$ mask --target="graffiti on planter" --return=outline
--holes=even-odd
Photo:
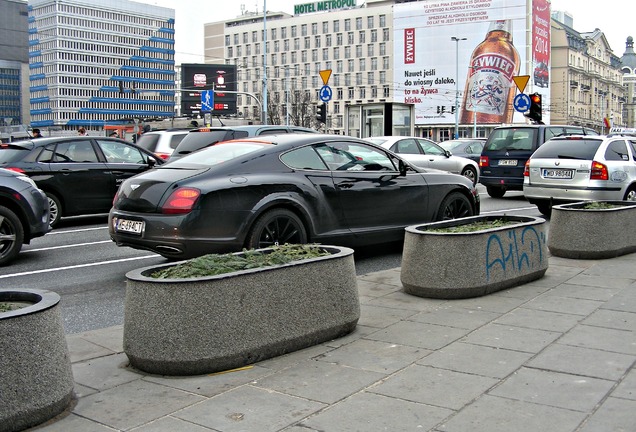
[[[504,273],[509,272],[520,272],[526,267],[531,270],[536,264],[542,263],[543,257],[541,244],[545,244],[545,237],[543,231],[540,235],[533,227],[526,227],[521,232],[520,236],[517,236],[517,230],[506,231],[504,235],[493,234],[488,238],[486,249],[486,277],[489,281],[490,273],[495,267],[500,267]]]

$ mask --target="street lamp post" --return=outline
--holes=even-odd
[[[459,80],[458,82],[459,76],[459,42],[468,39],[464,38],[459,38],[454,36],[450,39],[456,42],[456,84],[455,107],[455,127],[454,138],[456,139],[458,138],[459,120]]]

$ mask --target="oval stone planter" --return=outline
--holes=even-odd
[[[548,242],[548,248],[552,255],[566,258],[583,259],[602,259],[615,257],[636,251],[636,202],[628,201],[601,201],[618,207],[603,209],[587,209],[583,208],[590,202],[573,203],[554,206],[552,210]]]
[[[422,297],[446,299],[467,298],[485,295],[496,291],[515,286],[543,277],[548,267],[548,260],[544,219],[527,216],[488,215],[471,217],[406,227],[401,269],[401,279],[405,292]],[[502,227],[459,233],[440,232],[429,230],[470,224],[477,222],[487,222],[503,219],[514,223]]]
[[[337,338],[354,330],[360,315],[356,276],[352,250],[344,247],[320,246],[332,255],[297,261],[278,266],[259,268],[213,276],[188,279],[159,279],[148,277],[153,272],[175,264],[148,267],[128,272],[125,305],[124,330],[124,350],[132,366],[146,372],[165,375],[193,375],[232,369]]]
[[[26,306],[16,310],[0,313],[0,348],[2,377],[0,384],[0,431],[19,431],[44,422],[64,411],[72,400],[74,384],[69,353],[58,305],[61,297],[52,291],[22,289],[20,290],[0,290],[0,302],[27,304]]]

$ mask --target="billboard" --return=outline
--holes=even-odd
[[[525,122],[525,118],[513,108],[513,97],[519,93],[513,81],[514,76],[529,75],[531,79],[524,93],[540,92],[543,96],[544,122],[549,101],[549,80],[544,79],[544,64],[549,72],[550,56],[549,45],[550,23],[550,0],[428,0],[394,5],[394,63],[395,101],[415,105],[415,125],[450,125],[456,122],[456,104],[459,123],[464,125],[473,123],[490,124]],[[532,80],[536,68],[540,85]],[[526,19],[531,10],[533,19]]]
[[[203,114],[201,111],[201,91],[215,89],[214,98],[214,103],[211,111],[212,115],[225,115],[236,114],[237,110],[237,94],[236,65],[214,64],[181,64],[181,113],[186,116]],[[226,91],[231,93],[224,93]]]

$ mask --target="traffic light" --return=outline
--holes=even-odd
[[[529,96],[530,98],[530,107],[528,112],[524,115],[529,118],[538,124],[542,124],[542,96],[538,93],[534,93]]]
[[[326,125],[327,109],[326,102],[321,104],[316,107],[316,119],[318,122],[325,123]]]

